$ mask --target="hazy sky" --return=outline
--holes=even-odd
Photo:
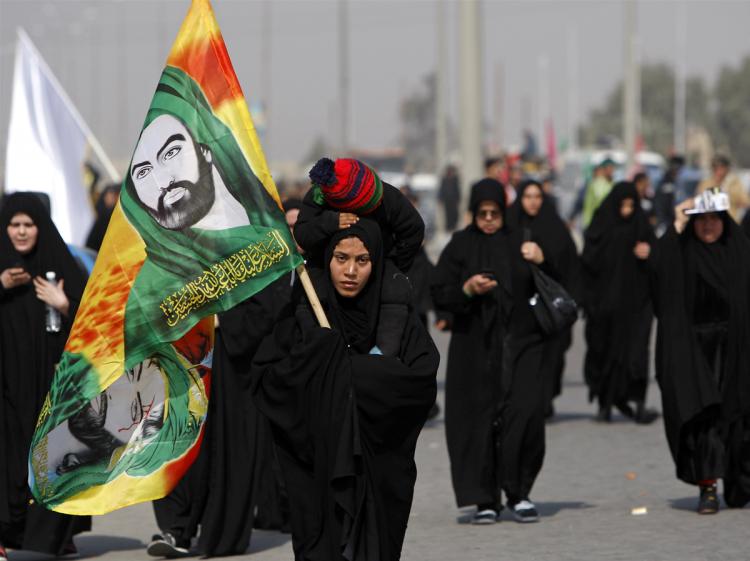
[[[128,162],[167,53],[190,4],[189,0],[0,0],[0,165],[4,165],[16,27],[25,28],[112,159],[122,167]],[[483,31],[485,112],[491,139],[518,144],[522,126],[536,127],[540,84],[549,90],[549,105],[559,137],[564,137],[569,120],[570,62],[572,53],[578,66],[576,122],[601,103],[623,73],[622,1],[516,1],[484,0],[481,5]],[[338,84],[338,0],[274,0],[269,6],[258,0],[213,0],[214,9],[238,77],[249,101],[270,96],[269,135],[263,146],[270,161],[297,160],[305,156],[317,135],[336,143],[340,110]],[[373,148],[397,145],[399,135],[398,109],[401,98],[419,88],[423,77],[436,69],[438,2],[431,0],[349,0],[350,70],[352,108],[351,139],[356,147]],[[685,6],[688,42],[686,56],[688,73],[714,80],[723,65],[733,65],[750,52],[750,1],[638,1],[637,6],[642,59],[673,62],[676,55],[676,13]],[[449,58],[449,114],[455,119],[457,111],[457,30],[458,1],[445,1]],[[496,109],[496,74],[502,65],[504,81],[502,112]],[[270,28],[270,58],[263,54],[263,28]],[[541,59],[548,61],[547,80],[539,81]],[[264,57],[270,60],[270,83],[264,83]],[[503,138],[494,138],[499,115]]]

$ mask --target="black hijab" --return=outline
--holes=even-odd
[[[54,271],[58,281],[64,279],[64,290],[70,302],[70,312],[65,324],[71,324],[84,290],[86,280],[54,224],[48,212],[36,194],[23,192],[10,194],[4,197],[0,215],[0,271],[13,267],[23,267],[33,278],[37,276],[44,277],[46,272]],[[44,330],[44,304],[36,298],[32,282],[9,291],[4,307],[10,306],[15,314],[23,314],[32,325]],[[21,255],[15,250],[8,234],[7,227],[14,216],[19,213],[23,213],[29,216],[37,227],[38,232],[36,245],[29,254]]]
[[[325,296],[333,325],[341,330],[348,345],[360,353],[368,353],[374,344],[378,318],[383,271],[383,246],[381,233],[377,222],[363,217],[355,224],[345,229],[337,231],[330,239],[326,247],[324,255],[326,267],[325,284]],[[369,252],[372,265],[372,271],[365,287],[353,298],[341,297],[336,290],[330,276],[330,264],[335,248],[340,241],[350,237],[355,237],[361,240]]]
[[[585,292],[586,306],[589,313],[596,309],[605,312],[612,312],[621,308],[638,309],[648,300],[648,272],[645,262],[636,258],[632,252],[637,242],[653,243],[654,236],[645,214],[641,208],[636,188],[632,182],[623,181],[617,183],[594,214],[592,221],[584,236],[585,242],[582,258],[585,270]],[[634,210],[629,217],[623,218],[620,213],[621,203],[627,199],[632,199]]]
[[[746,301],[744,291],[735,295],[730,295],[733,279],[739,278],[740,273],[737,269],[742,266],[745,260],[741,254],[741,242],[736,241],[736,237],[741,235],[741,231],[730,218],[727,212],[718,213],[723,223],[723,233],[715,243],[707,244],[698,239],[695,233],[695,225],[696,215],[691,216],[682,236],[683,252],[686,262],[686,301],[691,304],[695,302],[695,281],[697,275],[718,293],[719,297],[726,302],[732,301],[734,306],[742,306]],[[736,297],[742,296],[742,302]]]
[[[85,246],[98,252],[101,246],[112,214],[115,206],[109,207],[106,203],[107,194],[114,193],[119,197],[120,188],[120,184],[110,184],[102,190],[95,205],[96,215],[95,221],[88,235]]]
[[[509,271],[509,263],[506,248],[506,207],[504,186],[500,182],[490,178],[486,178],[479,181],[472,186],[470,198],[470,209],[473,216],[472,223],[465,229],[470,239],[468,261],[471,274],[475,274],[487,271],[492,272],[505,290],[509,293],[511,287]],[[481,203],[487,201],[496,202],[499,206],[503,221],[502,227],[496,232],[492,234],[486,234],[477,225],[477,214]]]
[[[545,260],[549,260],[562,279],[564,285],[570,291],[577,282],[577,251],[568,229],[555,210],[554,204],[542,188],[541,183],[535,180],[527,180],[522,183],[517,191],[518,195],[514,203],[509,209],[507,215],[507,223],[510,230],[514,232],[529,230],[532,239],[541,246],[545,255]],[[523,207],[522,200],[525,192],[531,187],[537,187],[542,195],[542,204],[538,213],[534,216],[529,215]]]
[[[472,223],[465,230],[468,243],[465,248],[467,252],[467,262],[470,275],[486,272],[492,272],[499,284],[498,288],[487,294],[482,300],[482,321],[488,331],[494,326],[500,310],[503,321],[508,318],[512,307],[511,300],[511,274],[507,235],[505,190],[503,184],[491,178],[485,178],[472,185],[470,200],[470,209],[473,216]],[[477,225],[477,215],[481,202],[490,201],[498,204],[503,218],[502,228],[492,234],[486,234]]]
[[[660,239],[653,257],[655,279],[654,288],[655,308],[659,323],[656,350],[656,373],[661,387],[666,433],[677,468],[678,477],[693,484],[696,479],[684,430],[685,425],[711,408],[719,407],[724,423],[730,423],[750,413],[750,348],[747,343],[750,338],[750,244],[742,230],[727,213],[720,213],[724,226],[722,236],[715,243],[707,244],[698,239],[694,230],[695,216],[691,218],[681,235],[672,228]],[[726,354],[723,358],[723,387],[717,387],[712,367],[702,354],[693,325],[698,283],[710,286],[727,305],[728,319]],[[738,460],[731,462],[725,469],[734,470],[743,453],[737,449],[732,456]]]
[[[0,215],[0,271],[15,266],[23,266],[32,276],[43,276],[48,271],[54,271],[58,279],[65,278],[65,293],[79,298],[82,294],[85,281],[74,259],[40,199],[34,193],[12,193],[4,197]],[[24,213],[32,219],[38,230],[37,244],[29,254],[21,255],[15,250],[7,232],[7,227],[14,216],[19,213]]]

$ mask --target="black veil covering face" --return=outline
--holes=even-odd
[[[64,317],[60,333],[47,333],[45,329],[45,304],[37,298],[32,283],[7,290],[0,288],[0,430],[4,451],[4,461],[0,462],[0,544],[58,555],[70,541],[74,533],[90,529],[90,518],[64,516],[34,505],[28,506],[28,453],[38,414],[52,381],[55,364],[59,359],[85,285],[85,279],[39,198],[32,193],[17,193],[4,197],[0,211],[0,271],[13,267],[23,267],[32,277],[43,276],[48,271],[54,271],[58,279],[64,279],[64,290],[70,303],[69,315]],[[15,250],[7,232],[7,226],[17,213],[24,213],[32,219],[38,230],[37,243],[30,253],[22,256]]]
[[[383,261],[378,224],[362,218],[357,224],[330,239],[326,253],[329,259],[338,241],[353,234],[363,242],[370,253],[373,268],[368,284],[357,296],[349,299],[338,296],[327,270],[312,279],[333,329],[318,328],[304,295],[297,295],[294,315],[279,321],[273,334],[264,340],[253,362],[253,392],[255,404],[270,421],[288,491],[295,558],[313,561],[396,561],[399,557],[409,515],[416,473],[414,454],[417,437],[436,396],[435,377],[439,357],[432,341],[414,312],[410,311],[397,357],[370,355],[377,324]]]
[[[651,317],[648,262],[635,257],[633,251],[638,242],[653,244],[655,238],[647,219],[638,202],[637,192],[632,182],[618,182],[594,215],[591,224],[585,233],[585,244],[581,258],[583,266],[584,308],[587,315],[586,331],[587,347],[585,374],[591,400],[596,396],[603,411],[615,405],[628,412],[628,401],[644,401],[648,380],[648,345]],[[619,211],[625,199],[633,200],[633,213],[624,218]]]
[[[720,213],[724,228],[722,235],[715,243],[707,244],[698,239],[694,230],[695,215],[680,235],[671,227],[657,245],[653,256],[655,309],[658,320],[656,364],[657,378],[661,388],[666,432],[679,479],[694,485],[702,480],[723,477],[726,503],[738,508],[750,501],[750,351],[747,343],[750,337],[750,244],[739,226],[725,213]]]

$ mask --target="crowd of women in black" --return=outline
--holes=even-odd
[[[530,179],[518,187],[515,202],[507,208],[505,186],[493,179],[482,179],[471,188],[469,225],[453,234],[433,270],[422,248],[424,224],[409,200],[356,160],[321,160],[312,171],[313,188],[303,201],[289,201],[285,209],[332,329],[321,328],[293,272],[234,309],[218,317],[212,393],[206,435],[198,460],[171,494],[153,504],[159,531],[147,548],[154,557],[187,555],[200,528],[196,551],[208,556],[244,553],[254,527],[290,531],[296,560],[386,561],[399,559],[408,521],[416,475],[414,455],[417,438],[435,402],[438,352],[427,331],[424,301],[430,299],[451,339],[446,360],[445,425],[457,506],[474,506],[473,523],[494,524],[505,506],[519,522],[534,522],[539,516],[530,496],[545,455],[545,419],[554,413],[552,402],[560,392],[565,353],[571,343],[571,326],[551,332],[541,326],[530,303],[538,297],[538,272],[558,282],[580,305],[586,321],[585,379],[600,422],[609,422],[613,408],[643,424],[656,417],[646,408],[651,322],[657,316],[656,377],[660,384],[666,433],[679,479],[700,487],[699,513],[718,511],[717,479],[723,479],[726,505],[740,508],[750,501],[750,241],[725,210],[695,207],[692,200],[678,207],[674,225],[657,241],[643,212],[633,183],[617,183],[593,216],[580,256],[567,228],[539,183]],[[40,201],[30,194],[6,196],[0,211],[0,406],[0,429],[6,455],[0,466],[0,559],[8,547],[62,555],[75,552],[73,535],[90,529],[90,518],[57,515],[28,502],[26,463],[31,434],[86,281]],[[60,310],[64,322],[58,334],[44,328],[45,304]],[[45,271],[56,271],[60,285],[43,280]]]

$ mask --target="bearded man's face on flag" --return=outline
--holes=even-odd
[[[213,175],[212,154],[206,146],[196,144],[191,133],[183,123],[171,115],[165,114],[158,117],[144,129],[133,156],[133,163],[130,173],[140,203],[162,227],[172,230],[179,230],[192,226],[206,215],[213,206],[216,194]]]

